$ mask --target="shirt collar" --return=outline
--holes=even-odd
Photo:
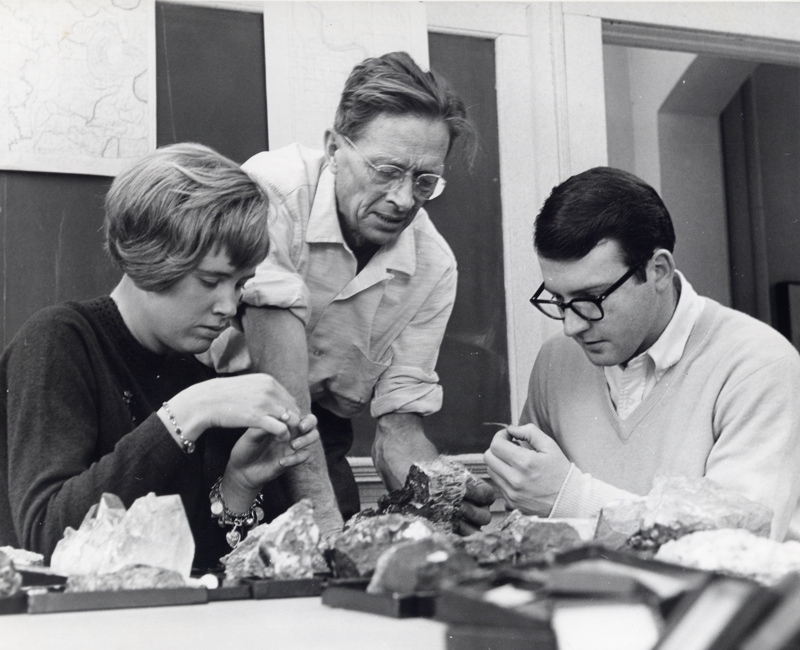
[[[312,204],[306,235],[306,243],[337,243],[349,250],[342,233],[336,208],[335,177],[327,165],[321,172]],[[381,269],[398,271],[412,276],[415,271],[416,262],[415,223],[425,211],[421,208],[414,220],[400,235],[394,242],[381,248],[370,261],[365,269]]]
[[[693,328],[703,309],[705,302],[696,292],[680,271],[675,270],[680,289],[679,299],[674,313],[668,325],[654,344],[640,356],[647,355],[651,358],[654,364],[656,379],[660,379],[666,371],[677,363],[681,358]]]

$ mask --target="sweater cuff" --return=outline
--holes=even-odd
[[[570,469],[560,490],[549,516],[551,518],[594,518],[598,516],[601,510],[608,502],[622,498],[633,498],[638,496],[608,484],[580,471],[575,465],[571,464]]]

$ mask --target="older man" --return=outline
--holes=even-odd
[[[345,85],[332,128],[325,131],[323,152],[295,145],[254,156],[243,166],[267,192],[272,202],[270,254],[245,290],[244,339],[231,333],[211,350],[217,369],[241,370],[252,367],[275,376],[292,392],[301,408],[315,413],[338,506],[345,519],[359,510],[358,490],[345,455],[352,445],[353,431],[350,419],[368,406],[377,421],[373,459],[388,489],[401,486],[412,462],[433,459],[438,451],[425,435],[422,419],[440,409],[443,395],[434,366],[455,299],[457,276],[455,257],[421,206],[443,192],[446,157],[458,138],[472,144],[475,136],[461,100],[435,72],[423,72],[407,54],[398,52],[363,61],[353,69]],[[317,496],[317,507],[326,511],[324,527],[336,527],[321,455],[291,477],[293,490]],[[470,531],[490,520],[491,489],[485,484],[471,491],[464,505],[462,531]]]
[[[787,340],[767,325],[697,294],[675,265],[672,254],[675,238],[670,215],[657,193],[643,181],[619,169],[596,168],[572,177],[554,189],[537,218],[534,239],[544,281],[531,301],[546,316],[563,321],[564,333],[546,342],[536,360],[519,426],[498,432],[485,456],[489,471],[511,505],[529,513],[559,517],[592,517],[610,500],[648,492],[656,475],[704,476],[773,508],[772,536],[777,539],[800,534],[797,512],[800,488],[800,356]]]

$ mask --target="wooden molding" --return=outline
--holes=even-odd
[[[800,64],[800,42],[717,32],[623,22],[604,18],[602,22],[603,42],[607,44],[655,49],[661,49],[704,54],[793,66]]]

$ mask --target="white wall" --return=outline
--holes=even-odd
[[[605,90],[609,136],[609,164],[628,170],[644,179],[660,192],[673,218],[677,237],[676,261],[698,292],[730,305],[731,295],[727,225],[719,115],[757,64],[752,62],[723,59],[686,53],[604,45],[604,56],[606,80]]]

